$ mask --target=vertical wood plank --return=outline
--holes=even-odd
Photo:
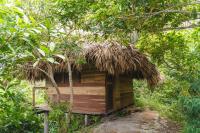
[[[114,95],[113,93],[113,98],[114,110],[116,110],[120,108],[121,107],[120,98],[120,84],[119,75],[116,75],[115,78],[115,86],[113,91]]]

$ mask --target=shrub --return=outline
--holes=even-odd
[[[28,132],[33,133],[42,131],[41,122],[38,116],[36,116],[31,107],[33,106],[28,102],[24,93],[24,89],[18,84],[14,83],[10,83],[5,85],[1,84],[0,89],[0,132],[3,133],[19,133]]]

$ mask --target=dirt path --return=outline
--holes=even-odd
[[[165,119],[160,117],[158,113],[155,111],[145,110],[147,111],[134,112],[133,110],[129,115],[121,117],[116,117],[106,118],[103,123],[96,127],[93,131],[93,133],[179,133],[180,131],[180,127],[176,124]]]

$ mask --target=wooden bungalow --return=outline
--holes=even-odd
[[[86,60],[86,63],[81,65],[72,65],[72,71],[74,96],[73,109],[73,113],[92,114],[107,114],[133,104],[133,94],[134,96],[133,88],[134,86],[132,82],[133,79],[139,79],[146,80],[149,86],[151,87],[157,84],[159,80],[159,72],[156,70],[155,65],[148,61],[147,57],[132,46],[122,46],[115,42],[107,42],[103,44],[92,44],[84,47],[83,50],[84,56]],[[61,101],[69,101],[70,96],[70,92],[68,78],[67,63],[60,61],[60,64],[51,64],[53,69],[54,74],[54,78],[58,86],[61,93]],[[36,81],[46,79],[47,94],[48,94],[50,101],[55,101],[57,94],[55,88],[51,84],[48,79],[43,73],[36,69],[30,69],[26,71],[26,76],[29,80]],[[40,62],[38,67],[45,70],[47,68],[44,62]]]

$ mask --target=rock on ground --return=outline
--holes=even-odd
[[[96,127],[92,132],[95,133],[179,133],[180,131],[180,126],[159,116],[158,112],[154,111],[146,110],[145,111],[137,112],[133,112],[126,116],[122,117],[118,117],[106,118],[103,123]]]

